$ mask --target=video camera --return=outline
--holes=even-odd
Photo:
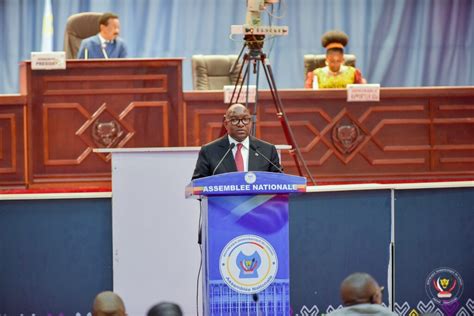
[[[257,35],[261,36],[262,35],[283,36],[287,35],[288,31],[288,26],[268,26],[262,25],[261,13],[265,11],[269,5],[273,5],[279,3],[279,0],[247,0],[247,5],[246,20],[244,25],[231,25],[231,34]]]

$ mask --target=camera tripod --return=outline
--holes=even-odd
[[[303,176],[303,170],[314,185],[315,181],[302,155],[299,147],[296,142],[293,132],[291,128],[280,97],[276,85],[271,65],[268,61],[267,56],[263,52],[264,35],[245,35],[244,40],[245,42],[236,61],[231,70],[237,65],[245,47],[248,47],[248,52],[243,55],[243,60],[233,92],[230,101],[229,105],[236,103],[240,96],[242,91],[242,86],[247,85],[245,106],[249,109],[249,91],[251,72],[251,68],[253,67],[252,71],[256,78],[256,88],[255,101],[252,113],[252,126],[251,135],[255,135],[256,131],[258,100],[258,92],[260,65],[263,68],[265,75],[276,111],[277,116],[283,129],[287,143],[293,147],[289,152],[295,162],[296,167],[300,176]]]

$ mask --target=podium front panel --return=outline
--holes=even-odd
[[[289,297],[289,266],[288,195],[283,193],[278,195],[258,195],[214,196],[206,198],[207,212],[203,222],[208,224],[204,228],[206,265],[204,269],[205,278],[204,287],[204,315],[288,315],[290,310]]]

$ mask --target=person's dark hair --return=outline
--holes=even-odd
[[[177,304],[169,302],[163,302],[158,304],[157,304],[150,308],[151,309],[147,312],[147,316],[183,316],[181,308]]]
[[[329,44],[334,43],[338,43],[342,45],[344,47],[346,46],[349,40],[349,38],[347,34],[341,31],[337,30],[332,30],[323,34],[321,38],[321,42],[322,46],[326,48]]]
[[[109,19],[117,19],[119,18],[118,15],[115,14],[110,12],[107,12],[102,15],[99,21],[99,25],[102,25],[107,26],[108,24]]]

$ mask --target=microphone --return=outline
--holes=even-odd
[[[256,315],[258,316],[259,314],[259,307],[258,305],[259,297],[257,293],[253,293],[255,294],[252,294],[252,298],[256,305]]]
[[[250,148],[255,152],[255,156],[261,156],[274,167],[281,173],[284,173],[282,168],[278,166],[274,163],[267,157],[263,154],[256,148],[254,144],[250,144]]]
[[[252,296],[253,301],[256,303],[258,302],[259,298],[257,293],[253,293]]]
[[[230,144],[228,149],[220,160],[217,165],[214,169],[212,173],[213,176],[215,174],[217,170],[223,162],[226,157],[229,153],[235,146],[235,143],[232,143]]]

